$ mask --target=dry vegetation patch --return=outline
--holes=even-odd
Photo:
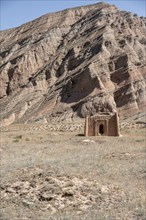
[[[145,170],[145,158],[146,154],[145,141],[145,129],[126,130],[121,137],[84,137],[81,132],[72,132],[28,131],[18,129],[14,131],[2,131],[1,137],[1,220],[15,219],[49,220],[78,220],[85,219],[92,220],[107,220],[111,219],[118,220],[145,220],[146,215],[145,210]]]
[[[69,176],[57,175],[51,171],[47,172],[39,168],[30,168],[20,172],[16,174],[22,177],[14,182],[9,182],[1,184],[1,198],[2,202],[7,202],[19,204],[20,203],[31,208],[33,206],[40,207],[40,209],[45,210],[47,209],[54,213],[55,212],[62,209],[68,209],[72,210],[75,209],[79,211],[85,210],[94,205],[109,207],[112,204],[117,204],[122,201],[123,202],[127,201],[126,195],[123,190],[111,184],[107,185],[102,185],[97,182],[97,180],[84,178],[77,176]]]

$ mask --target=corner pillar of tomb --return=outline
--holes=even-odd
[[[94,122],[94,128],[93,126],[94,130],[93,132],[95,133],[92,135],[97,136],[99,131],[97,130],[99,130],[97,125],[97,121],[95,119]]]
[[[106,130],[105,135],[107,135],[108,137],[109,133],[108,128],[109,130],[108,125],[108,120],[106,118],[106,124],[105,122],[106,128],[105,132]]]
[[[88,133],[89,128],[88,117],[86,117],[85,120],[85,132],[84,130],[85,136],[88,136],[89,131]]]
[[[119,121],[118,113],[116,111],[115,115],[116,121],[116,130],[117,136],[120,136]]]

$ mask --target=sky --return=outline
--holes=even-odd
[[[50,13],[62,10],[68,8],[70,8],[84,5],[95,4],[95,3],[103,1],[112,4],[116,5],[119,9],[132,12],[137,14],[140,16],[145,16],[146,18],[146,0],[99,0],[101,1],[95,0],[44,0],[0,0],[0,30],[3,30],[15,27],[17,27],[27,22],[35,19],[47,13]]]

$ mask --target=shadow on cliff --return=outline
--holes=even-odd
[[[91,74],[89,69],[86,69],[78,75],[76,76],[71,77],[68,81],[66,85],[65,84],[61,92],[61,102],[64,103],[71,104],[76,103],[80,101],[84,98],[91,94],[95,88],[100,89],[100,87],[98,79],[96,77],[92,78]]]

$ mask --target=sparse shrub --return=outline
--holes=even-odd
[[[14,137],[16,138],[12,141],[15,142],[19,142],[20,139],[22,139],[22,135],[18,135]]]
[[[136,140],[136,142],[142,142],[146,140],[142,139],[140,140]]]
[[[13,142],[15,142],[15,143],[20,141],[18,140],[20,139],[14,139]]]
[[[22,135],[19,135],[14,138],[16,139],[22,139]]]
[[[136,212],[136,217],[137,215],[138,219],[144,220],[146,216],[146,210],[142,207],[140,207]]]

